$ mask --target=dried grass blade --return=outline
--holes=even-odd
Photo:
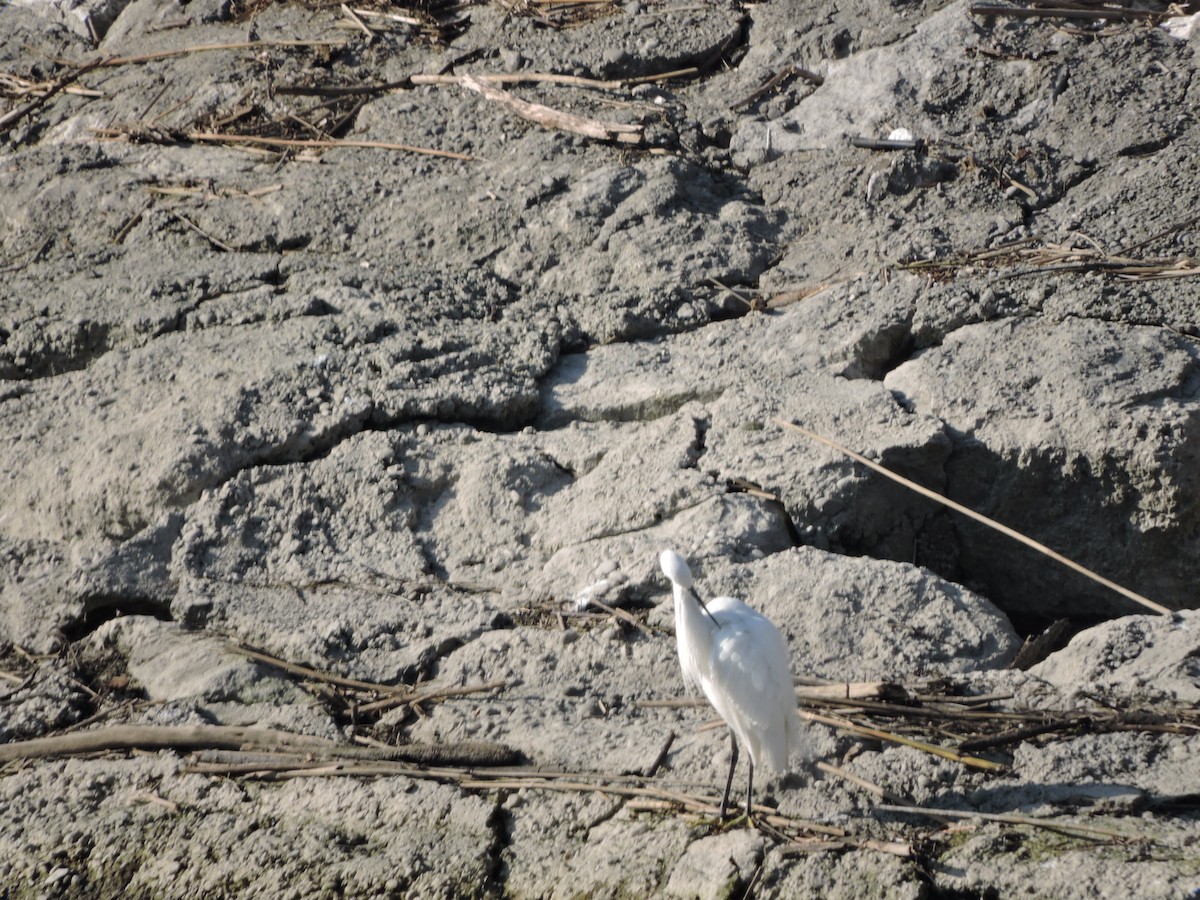
[[[344,139],[332,140],[314,140],[274,138],[250,135],[238,135],[202,132],[189,132],[184,136],[189,140],[198,142],[221,143],[238,143],[269,147],[322,149],[341,148],[353,148],[394,150],[466,161],[472,161],[476,158],[467,154],[403,144],[377,141]]]
[[[1108,7],[1092,9],[1082,8],[1065,5],[1057,7],[1041,6],[1024,7],[977,4],[970,7],[969,11],[972,15],[987,16],[1005,16],[1017,18],[1060,18],[1090,21],[1097,20],[1125,21],[1132,20],[1144,20],[1155,21],[1169,18],[1171,13],[1137,9]]]
[[[123,138],[138,137],[160,143],[194,142],[238,144],[261,150],[265,148],[327,149],[340,148],[359,148],[393,150],[473,162],[476,158],[467,154],[409,145],[377,141],[344,139],[319,140],[271,138],[263,136],[206,132],[189,132],[181,134],[153,133],[148,134],[129,129],[111,128],[88,128],[91,133],[111,138]]]
[[[108,65],[110,61],[99,59],[88,63],[78,65],[68,72],[48,85],[44,92],[28,103],[7,113],[0,117],[0,133],[6,131],[18,121],[44,105],[57,94],[64,91],[82,75],[100,66]]]
[[[816,762],[816,769],[831,774],[850,782],[884,800],[890,803],[899,804],[904,804],[908,801],[904,798],[892,793],[884,788],[843,768],[824,762]]]
[[[779,849],[789,855],[793,854],[834,851],[846,849],[867,849],[903,858],[911,858],[914,854],[912,846],[904,842],[848,838],[831,840],[827,839],[809,838],[801,840],[793,840]]]
[[[627,611],[617,607],[613,607],[594,598],[590,598],[587,603],[600,609],[606,613],[634,627],[647,637],[654,637],[654,631]]]

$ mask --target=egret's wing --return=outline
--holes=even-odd
[[[708,605],[719,625],[712,647],[708,676],[701,685],[708,699],[730,726],[739,742],[748,749],[756,766],[764,763],[775,770],[786,770],[789,753],[798,736],[799,725],[786,641],[773,623],[743,603],[732,598],[717,598]]]

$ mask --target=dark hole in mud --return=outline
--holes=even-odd
[[[106,622],[125,616],[151,616],[159,621],[168,622],[173,621],[171,615],[161,604],[151,600],[123,597],[89,599],[84,615],[78,620],[63,627],[62,632],[68,643],[74,643],[93,633]]]
[[[1066,646],[1073,637],[1090,625],[1080,622],[1074,622],[1069,619],[1060,619],[1047,623],[1040,621],[1043,617],[1033,620],[1019,616],[1010,616],[1010,622],[1014,628],[1025,640],[1017,655],[1010,664],[1010,668],[1022,670],[1026,670],[1046,659],[1050,655]]]

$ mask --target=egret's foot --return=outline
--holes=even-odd
[[[743,826],[749,829],[757,829],[758,825],[753,815],[743,812],[720,821],[720,830],[724,832],[731,831]]]

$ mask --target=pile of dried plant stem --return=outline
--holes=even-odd
[[[1188,256],[1160,257],[1141,257],[1109,253],[1098,247],[1085,247],[1041,242],[1034,238],[1026,238],[991,248],[975,250],[952,256],[916,260],[899,264],[901,269],[926,273],[935,278],[950,278],[964,268],[991,269],[1009,269],[1008,278],[1047,273],[1078,273],[1097,272],[1122,281],[1140,281],[1195,277],[1200,276],[1200,260]],[[1166,229],[1126,251],[1137,250],[1159,239],[1196,224],[1198,218],[1193,216]]]
[[[1088,21],[1138,21],[1157,23],[1178,13],[1170,11],[1155,11],[1114,4],[1105,0],[1033,0],[1026,5],[1010,6],[994,4],[974,4],[968,9],[971,15],[989,17],[1034,18],[1049,18]]]
[[[637,84],[698,77],[720,59],[737,34],[736,30],[717,44],[699,63],[682,69],[618,81],[607,81],[547,73],[521,73],[415,74],[388,84],[330,85],[319,88],[301,85],[282,85],[272,90],[278,95],[299,94],[337,96],[369,95],[433,84],[456,84],[472,91],[521,118],[541,126],[627,146],[640,146],[644,142],[643,124],[601,121],[518,98],[499,85],[507,83],[534,83],[564,85],[604,90],[625,90]],[[0,116],[0,132],[5,131],[62,92],[94,97],[101,94],[76,85],[81,76],[94,69],[144,64],[202,53],[280,49],[313,49],[326,52],[348,46],[347,40],[258,40],[204,44],[138,55],[103,57],[84,62],[62,61],[66,71],[55,81],[35,85],[15,75],[0,74],[0,93],[12,97],[32,94],[35,99]],[[305,139],[269,134],[227,133],[195,128],[161,129],[152,122],[92,130],[107,138],[121,137],[142,142],[173,143],[193,142],[239,144],[276,150],[320,150],[342,147],[394,150],[459,160],[473,160],[469,154],[392,142],[323,138]],[[363,32],[370,43],[379,27],[366,21],[376,16],[408,26],[429,27],[431,23],[420,18],[342,7],[351,27]],[[561,9],[574,9],[589,17],[610,0],[574,0],[567,4],[550,4]],[[819,78],[804,70],[788,68],[762,90],[769,91],[782,80],[797,74],[810,79]]]
[[[404,706],[418,716],[424,714],[424,706],[450,698],[503,690],[508,684],[503,680],[453,687],[391,685],[342,677],[313,668],[289,662],[261,651],[231,642],[230,649],[260,663],[298,677],[303,686],[328,705],[334,714],[351,719],[354,724],[376,719],[384,713]]]
[[[1100,707],[1066,710],[1039,710],[997,707],[1009,695],[951,696],[927,693],[927,689],[907,689],[890,682],[861,682],[796,688],[803,719],[824,724],[848,735],[909,747],[985,772],[1000,773],[1008,769],[1005,762],[973,755],[975,751],[996,749],[1036,738],[1044,741],[1072,737],[1079,734],[1124,731],[1189,734],[1200,733],[1200,710],[1192,706],[1165,706],[1160,708],[1118,709]],[[638,705],[648,708],[704,707],[706,703],[701,697],[643,702]],[[713,720],[708,727],[720,727],[720,720]],[[950,743],[932,743],[932,737]]]
[[[397,745],[340,743],[321,738],[266,729],[217,726],[151,726],[119,725],[0,745],[0,762],[116,751],[178,750],[198,754],[180,767],[180,773],[277,781],[308,777],[405,777],[458,785],[464,790],[491,791],[526,790],[604,794],[624,799],[630,811],[683,816],[698,823],[711,822],[717,811],[716,797],[694,794],[655,777],[672,744],[672,732],[644,774],[573,772],[515,765],[520,755],[506,745],[484,742]],[[857,737],[908,746],[989,773],[1003,772],[1004,764],[962,752],[968,745],[993,747],[1035,737],[1061,736],[1083,727],[1200,732],[1200,711],[1191,709],[1136,716],[1107,710],[1059,712],[989,709],[1001,696],[957,697],[925,693],[928,687],[905,688],[889,681],[805,685],[796,690],[804,717]],[[906,857],[916,852],[910,839],[882,840],[841,827],[789,816],[762,805],[754,807],[754,825],[794,852],[866,849]],[[884,802],[875,807],[876,812],[940,820],[972,819],[1048,829],[1083,839],[1128,838],[1121,832],[1057,819],[921,807],[847,770],[824,762],[816,767],[861,788]],[[379,691],[381,686],[320,672],[245,650],[250,657],[301,677],[353,691]],[[907,730],[959,733],[960,747],[956,750],[879,727],[881,720],[902,721]],[[643,702],[643,708],[701,706],[700,699]],[[421,695],[408,688],[397,688],[396,693],[416,703]],[[439,698],[469,692],[472,688],[441,690]]]

